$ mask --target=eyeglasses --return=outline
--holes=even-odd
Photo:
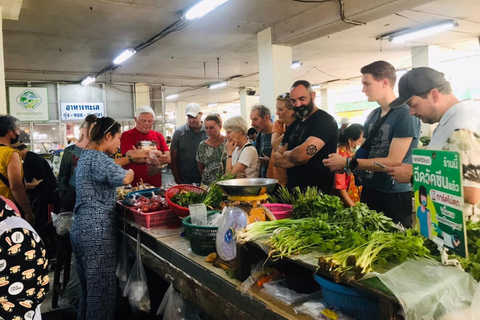
[[[288,92],[284,93],[279,96],[279,98],[284,99],[288,98],[290,97],[290,93]]]

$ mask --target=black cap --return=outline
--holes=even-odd
[[[418,68],[414,68],[401,77],[398,87],[399,93],[399,97],[390,103],[389,106],[391,108],[396,108],[404,104],[410,100],[414,96],[420,94],[437,87],[441,86],[447,82],[444,77],[443,73],[438,72],[438,71],[431,68],[425,67],[420,67]]]

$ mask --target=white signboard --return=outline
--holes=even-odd
[[[49,121],[48,98],[47,88],[17,87],[9,87],[9,114],[17,118],[22,121]]]
[[[84,120],[85,117],[91,114],[95,114],[98,117],[105,117],[105,110],[104,103],[61,103],[61,119],[70,121],[79,120]]]

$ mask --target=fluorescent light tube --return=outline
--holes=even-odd
[[[314,84],[313,86],[312,84],[312,89],[315,90],[316,89],[320,89],[321,88],[321,84]]]
[[[453,21],[450,21],[442,23],[436,25],[417,30],[413,30],[413,31],[390,36],[390,41],[393,43],[400,43],[432,35],[447,30],[452,29],[458,25]]]
[[[296,69],[301,67],[303,63],[300,61],[293,61],[291,67],[292,69]]]
[[[174,94],[166,96],[166,100],[171,100],[179,97],[179,95],[177,94]]]
[[[91,84],[95,82],[97,78],[90,76],[86,77],[81,83],[81,85],[82,85],[86,86]]]
[[[225,82],[217,82],[219,83],[215,83],[208,86],[208,89],[214,89],[221,88],[227,86],[227,83]]]
[[[218,103],[211,103],[207,104],[207,107],[213,107],[218,105]]]
[[[127,49],[116,58],[114,59],[113,63],[118,65],[119,64],[123,63],[125,61],[135,54],[137,52],[133,49]]]
[[[202,0],[186,12],[185,17],[186,19],[190,20],[201,17],[212,11],[221,5],[228,1],[229,0]]]

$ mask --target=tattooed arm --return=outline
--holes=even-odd
[[[289,151],[283,152],[283,157],[288,161],[292,163],[296,166],[304,164],[308,162],[325,144],[325,142],[319,138],[310,136],[304,143]]]

